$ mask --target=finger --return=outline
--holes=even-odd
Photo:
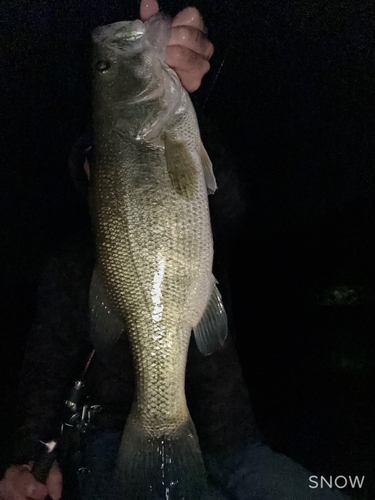
[[[202,31],[192,26],[177,26],[172,29],[171,36],[168,45],[179,45],[184,46],[208,59],[212,57],[214,50],[213,44],[206,38]]]
[[[185,47],[176,45],[167,47],[165,62],[173,69],[175,70],[183,85],[188,92],[193,92],[199,88],[202,78],[210,69],[210,65],[207,59]]]
[[[39,500],[43,500],[47,497],[48,493],[47,487],[44,484],[37,482],[34,484],[30,483],[26,491],[26,495],[28,499]]]
[[[189,7],[178,13],[175,17],[172,22],[172,27],[177,26],[181,26],[188,25],[196,28],[201,31],[205,30],[203,19],[197,9],[193,7]]]
[[[22,495],[17,493],[13,488],[6,477],[6,475],[0,482],[0,500],[27,500],[26,497]]]
[[[52,466],[47,478],[46,485],[48,492],[49,496],[54,500],[60,500],[62,493],[62,476],[58,466],[56,462]]]
[[[140,9],[140,17],[142,21],[146,21],[147,20],[154,15],[159,11],[159,6],[157,1],[155,0],[141,0]]]
[[[200,87],[203,75],[200,73],[194,73],[190,71],[188,72],[181,70],[177,73],[182,85],[187,91],[189,93],[191,93],[195,91]]]
[[[179,45],[172,45],[167,47],[165,62],[177,72],[182,71],[187,71],[195,72],[201,75],[201,79],[203,75],[209,71],[210,65],[206,58],[199,54],[193,51],[186,47]]]
[[[12,488],[11,486],[7,485],[3,487],[3,486],[0,481],[0,500],[29,500],[23,494],[19,493]]]
[[[26,464],[22,466],[13,466],[9,467],[5,473],[4,478],[0,482],[0,496],[1,500],[27,500],[26,495],[19,491],[20,478],[23,478],[23,473],[31,470]]]
[[[13,487],[18,493],[34,500],[43,500],[48,494],[46,486],[38,482],[30,472],[25,468],[19,468],[18,473],[15,473],[12,479]]]

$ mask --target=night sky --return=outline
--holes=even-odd
[[[234,158],[240,189],[242,211],[239,226],[229,245],[233,256],[226,264],[232,285],[233,326],[259,426],[273,447],[320,473],[369,475],[375,466],[372,388],[375,381],[374,359],[375,249],[374,223],[375,112],[375,9],[371,1],[304,0],[296,1],[253,0],[248,2],[203,0],[194,4],[201,10],[215,48],[211,71],[193,98],[198,109],[219,128],[224,146]],[[95,26],[136,17],[136,2],[60,0],[26,1],[10,0],[2,3],[0,25],[0,172],[1,327],[3,366],[11,366],[4,376],[5,404],[12,408],[12,392],[22,358],[22,346],[34,314],[39,269],[44,259],[80,221],[81,202],[72,186],[67,169],[69,151],[90,120],[90,32]],[[173,16],[186,2],[159,2]],[[361,491],[356,498],[365,500],[370,493]]]

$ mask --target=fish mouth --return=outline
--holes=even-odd
[[[129,33],[124,35],[124,39],[127,41],[135,41],[141,38],[144,34],[144,30],[134,30]]]
[[[113,23],[109,25],[99,27],[94,30],[92,34],[95,42],[101,44],[120,44],[130,42],[134,42],[142,38],[146,31],[144,24],[139,20],[134,21],[125,21]]]

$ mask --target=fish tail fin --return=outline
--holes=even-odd
[[[175,500],[203,500],[208,493],[205,469],[194,425],[189,415],[188,420],[177,429],[154,438],[143,427],[139,421],[130,417],[125,427],[117,463],[117,480],[121,481],[124,497],[134,500],[144,500],[148,498]]]

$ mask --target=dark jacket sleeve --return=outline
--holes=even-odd
[[[88,317],[88,293],[93,263],[93,259],[90,239],[81,235],[63,246],[59,252],[49,259],[42,274],[38,291],[38,309],[36,321],[28,338],[19,389],[19,411],[25,421],[16,434],[13,459],[15,463],[23,463],[32,459],[36,444],[39,440],[46,441],[56,437],[61,423],[61,412],[66,398],[75,378],[83,369],[91,348],[88,335],[89,328]]]
[[[235,324],[232,307],[233,263],[237,254],[236,244],[245,208],[245,204],[238,180],[234,158],[214,124],[201,115],[200,119],[202,139],[212,162],[218,188],[214,195],[209,197],[211,220],[214,242],[214,273],[219,283],[218,287],[222,295],[229,322],[229,335],[223,347],[205,358],[199,351],[193,339],[190,344],[186,376],[186,393],[192,417],[196,426],[203,455],[209,473],[214,483],[222,487],[227,484],[228,478],[224,473],[223,462],[230,463],[247,449],[260,442],[262,438],[256,426],[250,399],[233,339]]]

